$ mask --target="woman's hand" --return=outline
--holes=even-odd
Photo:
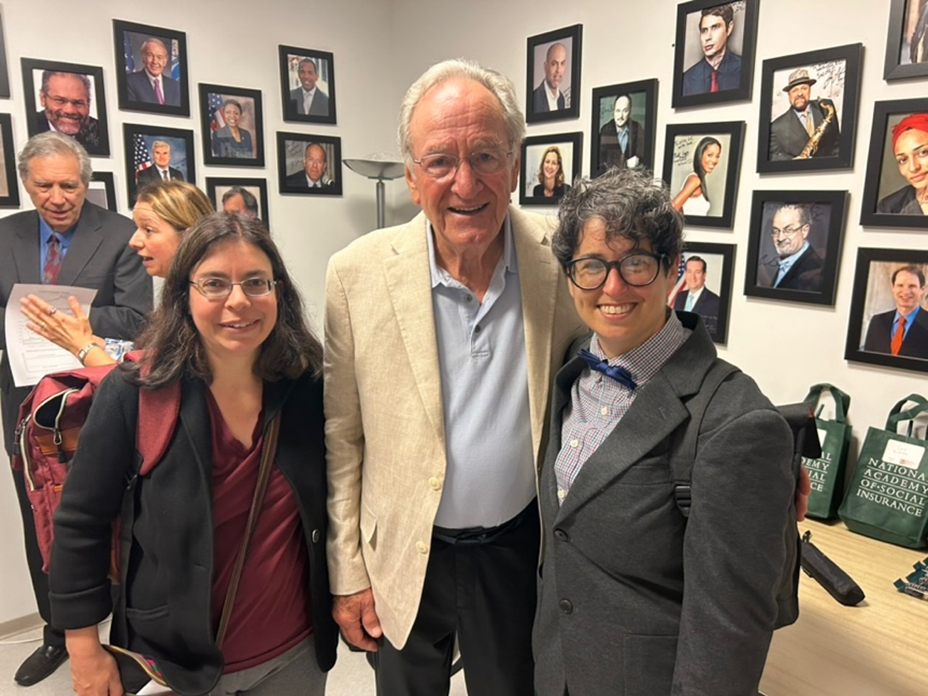
[[[72,315],[59,311],[37,296],[31,294],[21,300],[21,311],[31,323],[27,325],[31,331],[51,341],[76,356],[82,348],[93,342],[103,347],[104,341],[93,335],[89,320],[82,310],[80,304],[75,297],[69,296],[68,303]]]
[[[72,676],[73,691],[79,696],[123,696],[124,694],[115,658],[104,649],[100,643],[96,625],[86,628],[66,631],[66,640]]]

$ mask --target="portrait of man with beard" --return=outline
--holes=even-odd
[[[38,92],[39,105],[43,108],[35,112],[29,130],[30,136],[41,132],[56,131],[72,137],[84,147],[90,155],[109,155],[109,145],[105,127],[91,113],[93,91],[90,76],[82,73],[46,69],[41,71],[41,85]]]

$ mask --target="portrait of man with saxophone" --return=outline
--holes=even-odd
[[[839,156],[840,134],[837,110],[832,100],[822,98],[811,100],[811,88],[817,81],[806,67],[794,69],[789,75],[788,82],[781,90],[787,94],[790,106],[770,124],[770,133],[768,159],[772,161],[829,157]]]

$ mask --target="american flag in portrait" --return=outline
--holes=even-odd
[[[133,157],[134,169],[137,183],[139,173],[153,166],[149,151],[145,144],[143,137],[137,134],[134,137]]]
[[[685,277],[685,270],[686,262],[685,255],[681,253],[677,274],[677,280],[676,282],[668,294],[668,306],[673,307],[676,298],[679,293],[685,291],[687,288]]]
[[[226,125],[222,113],[223,100],[221,94],[209,92],[208,97],[208,103],[207,105],[211,132],[214,132]]]

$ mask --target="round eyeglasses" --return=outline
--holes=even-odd
[[[225,278],[217,277],[207,277],[188,282],[193,286],[208,300],[218,300],[227,298],[231,293],[234,286],[240,286],[244,294],[250,297],[260,297],[269,295],[279,281],[258,277],[248,278],[239,282],[233,282]]]
[[[566,267],[568,276],[575,286],[583,290],[596,290],[604,285],[611,269],[615,268],[625,284],[635,287],[647,286],[655,281],[660,271],[661,264],[667,255],[642,251],[632,253],[617,261],[606,261],[597,257],[583,257],[570,261]]]
[[[514,153],[498,148],[492,148],[473,152],[466,158],[474,172],[478,175],[494,175],[503,169],[508,159]],[[443,153],[433,153],[412,161],[419,165],[426,175],[433,179],[440,180],[456,173],[463,160],[455,155]]]

